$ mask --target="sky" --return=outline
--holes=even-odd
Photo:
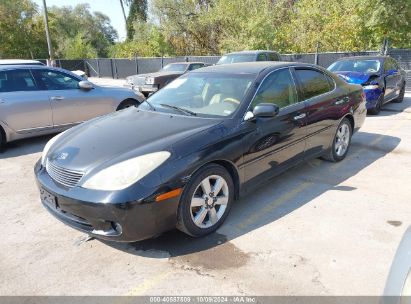
[[[88,3],[90,7],[91,11],[98,11],[106,15],[110,18],[112,26],[117,30],[120,42],[121,41],[125,40],[126,34],[125,24],[123,15],[121,9],[120,0],[46,0],[47,6],[75,6],[82,3]],[[41,9],[43,6],[42,0],[34,0],[34,2],[38,4]],[[129,9],[125,6],[126,15]]]

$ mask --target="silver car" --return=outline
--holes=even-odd
[[[99,87],[66,70],[44,66],[30,65],[8,66],[0,66],[0,147],[5,145],[5,143],[24,138],[58,132],[62,131],[89,119],[141,103],[145,98],[129,89],[121,88]]]

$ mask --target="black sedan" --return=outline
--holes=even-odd
[[[151,237],[176,227],[192,236],[203,236],[216,230],[223,222],[237,198],[273,176],[310,158],[322,157],[332,161],[342,161],[348,152],[352,134],[362,126],[366,115],[365,98],[361,86],[348,83],[318,66],[304,64],[277,62],[262,62],[213,66],[194,71],[177,79],[136,108],[131,108],[86,122],[54,137],[45,147],[42,158],[35,166],[35,173],[40,190],[42,203],[49,212],[64,223],[98,238],[119,241],[135,241]]]

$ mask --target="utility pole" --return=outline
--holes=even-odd
[[[124,7],[123,0],[120,0],[121,7],[122,9],[123,15],[125,22],[126,23],[127,23],[127,19]]]
[[[49,29],[48,20],[48,14],[47,9],[46,0],[43,0],[44,16],[45,27],[47,42],[48,47],[49,59],[47,65],[51,66],[53,61],[53,54],[51,41]]]

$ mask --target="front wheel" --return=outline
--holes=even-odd
[[[339,125],[336,133],[334,137],[333,142],[331,149],[328,154],[324,156],[324,159],[334,162],[338,162],[344,159],[348,153],[349,147],[351,143],[352,129],[350,121],[346,118],[344,118]]]
[[[380,112],[383,104],[384,98],[384,93],[382,93],[379,98],[374,108],[368,110],[368,113],[372,115],[378,115]]]
[[[5,150],[6,140],[5,136],[1,127],[0,128],[0,152],[3,152]]]
[[[234,196],[234,187],[232,179],[230,175],[224,167],[216,164],[212,164],[206,166],[198,171],[191,179],[186,186],[181,198],[178,210],[178,219],[177,228],[191,236],[198,237],[206,235],[215,231],[223,223],[229,212]]]

